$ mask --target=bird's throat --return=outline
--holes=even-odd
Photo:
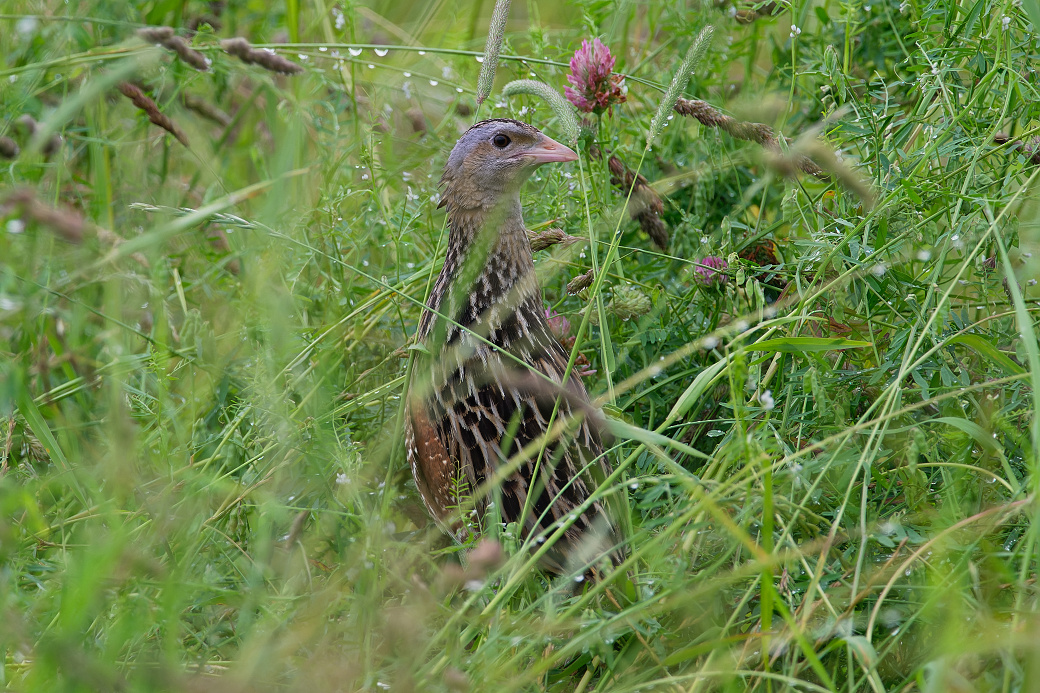
[[[453,318],[464,328],[481,327],[492,332],[515,312],[531,313],[533,305],[541,306],[540,292],[534,272],[532,255],[518,196],[511,196],[492,208],[461,209],[448,205],[449,242],[444,265],[431,294],[429,307]]]

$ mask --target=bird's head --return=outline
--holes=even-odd
[[[506,195],[516,192],[536,168],[544,163],[573,161],[578,158],[574,151],[548,137],[530,125],[510,119],[491,119],[475,124],[459,139],[448,158],[441,181],[445,191],[441,204],[456,209],[486,209],[494,205]]]

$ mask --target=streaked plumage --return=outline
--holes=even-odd
[[[568,356],[549,330],[521,210],[518,190],[533,170],[543,163],[574,160],[577,155],[525,123],[499,119],[480,122],[463,135],[450,154],[441,182],[448,214],[449,240],[445,261],[419,325],[418,338],[432,353],[417,362],[411,384],[406,425],[406,448],[416,484],[427,508],[442,527],[458,535],[463,526],[458,513],[459,498],[477,491],[503,464],[531,442],[543,440],[557,399],[561,402],[553,427],[568,422],[564,436],[551,439],[539,464],[537,452],[500,484],[500,512],[504,522],[519,522],[529,494],[533,496],[522,524],[525,536],[535,531],[548,537],[561,521],[575,520],[545,560],[546,567],[562,573],[568,558],[579,553],[582,561],[603,551],[590,545],[610,540],[610,524],[599,501],[579,512],[598,480],[610,473],[586,390],[574,374],[561,389]],[[476,517],[482,519],[493,496],[475,499]],[[456,324],[438,317],[436,313],[452,318]]]

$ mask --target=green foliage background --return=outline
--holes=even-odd
[[[22,149],[0,165],[0,681],[16,691],[517,690],[693,690],[1040,691],[1040,619],[1037,610],[1040,450],[1036,194],[1037,50],[1034,1],[820,0],[749,4],[607,0],[513,3],[493,97],[476,110],[474,93],[492,2],[418,2],[13,1],[0,14],[0,131]],[[511,560],[460,585],[462,550],[444,543],[423,512],[403,458],[400,418],[408,344],[447,241],[435,183],[458,134],[480,117],[519,117],[558,137],[555,115],[537,98],[499,96],[506,80],[532,77],[562,91],[573,50],[596,35],[614,51],[628,88],[626,104],[588,124],[595,142],[644,175],[664,201],[670,247],[657,250],[629,217],[604,162],[582,145],[581,163],[542,169],[523,195],[531,228],[560,227],[584,242],[536,254],[548,306],[579,325],[586,305],[597,315],[579,348],[597,373],[584,379],[611,417],[622,481],[603,492],[628,495],[631,587],[605,582],[582,589],[529,568],[511,527],[494,529]],[[716,26],[715,41],[684,94],[785,134],[792,154],[773,153],[676,114],[645,153],[648,125],[686,49],[705,24]],[[299,76],[278,76],[222,52],[219,39],[240,35],[305,67]],[[212,62],[205,73],[134,37],[143,25],[171,25]],[[124,79],[140,83],[186,136],[187,148],[153,124],[114,87]],[[87,220],[83,238],[13,199],[30,189],[44,208]],[[696,270],[704,256],[729,258],[728,283],[704,287]],[[567,296],[566,282],[593,267],[604,277],[601,292]],[[832,173],[826,181],[799,173],[790,161],[808,153]],[[632,318],[617,306],[635,291],[650,299],[650,312]],[[40,124],[36,138],[17,120],[27,113]],[[603,268],[612,241],[619,259]]]

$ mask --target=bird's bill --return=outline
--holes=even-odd
[[[567,162],[577,160],[578,156],[574,151],[550,138],[543,135],[542,140],[531,149],[527,150],[524,154],[527,158],[531,159],[533,163],[540,164],[556,162]]]

